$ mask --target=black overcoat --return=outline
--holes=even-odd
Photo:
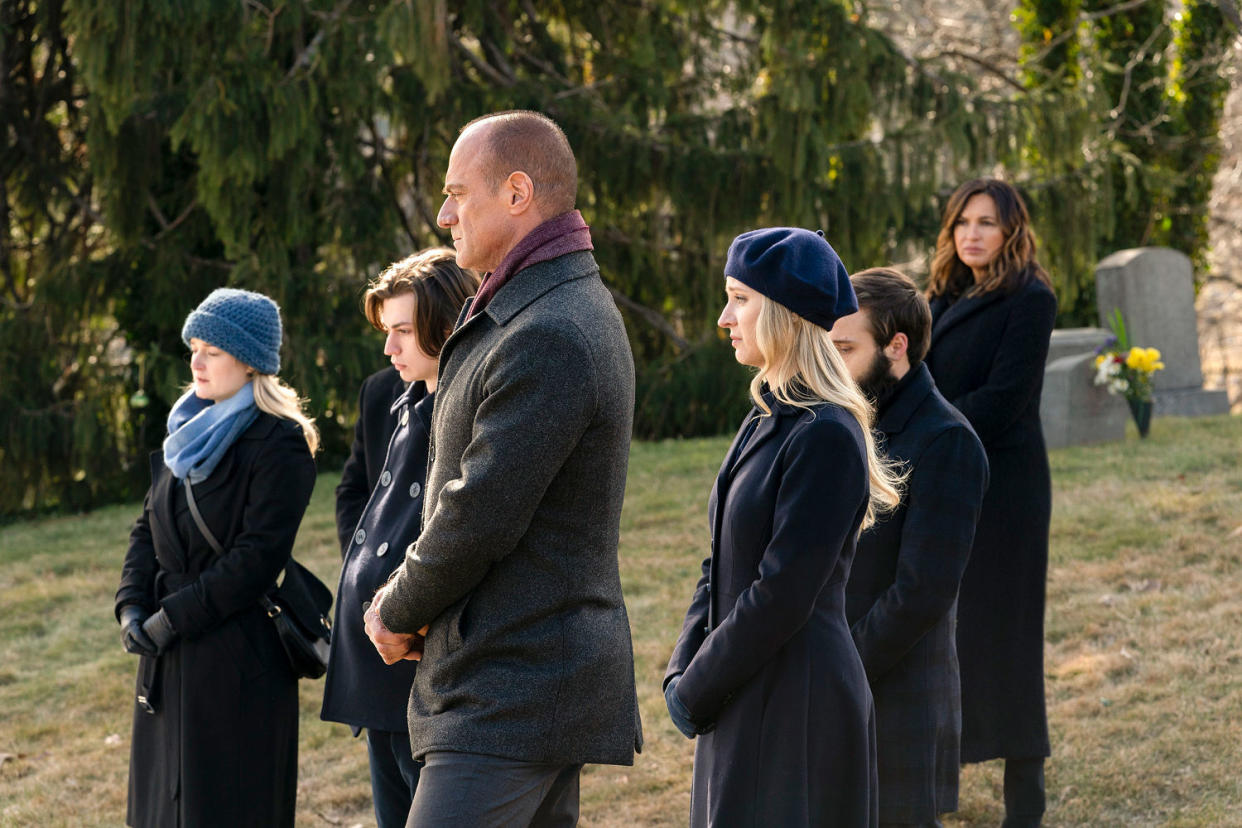
[[[844,588],[870,491],[863,438],[858,422],[839,407],[825,404],[809,410],[772,403],[773,415],[757,420],[747,440],[748,422],[760,413],[753,409],[725,459],[709,501],[712,546],[664,679],[682,675],[676,691],[696,723],[715,726],[696,745],[691,812],[692,826],[869,826],[877,820],[875,728],[871,692],[845,618]]]
[[[351,452],[344,465],[340,482],[335,490],[336,523],[342,558],[345,556],[356,526],[381,474],[390,439],[396,426],[397,415],[392,412],[392,406],[408,389],[395,368],[389,366],[368,376],[362,383],[359,393],[359,416],[355,426]]]
[[[963,718],[961,761],[974,762],[995,758],[1035,758],[1049,755],[1043,667],[1043,633],[1051,499],[1051,478],[1039,413],[1045,362],[1057,309],[1055,297],[1045,285],[1033,281],[1011,293],[996,291],[951,302],[939,297],[932,302],[933,332],[927,364],[941,392],[971,423],[987,451],[991,477],[979,519],[971,555],[959,591],[958,636]]]
[[[336,613],[321,717],[326,720],[395,733],[407,732],[407,704],[418,663],[406,659],[386,666],[364,630],[363,607],[402,562],[405,549],[419,537],[434,394],[427,394],[422,381],[411,384],[406,392],[388,406],[395,425],[372,492],[350,535],[336,596]]]
[[[297,684],[273,625],[258,603],[287,562],[315,480],[315,466],[298,425],[262,412],[224,455],[209,477],[193,487],[203,519],[226,551],[218,557],[189,516],[184,490],[164,464],[161,451],[151,456],[152,484],[131,535],[114,607],[135,603],[152,612],[162,605],[181,638],[163,656],[140,659],[139,683],[145,670],[155,672],[154,715],[134,705],[127,823],[134,826],[293,826],[296,796],[298,711]]]
[[[944,400],[923,363],[906,374],[891,396],[880,405],[876,427],[886,454],[910,470],[901,506],[862,534],[846,588],[847,618],[870,682],[876,708],[881,823],[932,824],[940,813],[957,810],[961,711],[955,634],[955,603],[961,576],[967,564],[988,475],[984,448],[965,418]]]

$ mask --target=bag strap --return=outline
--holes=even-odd
[[[224,551],[218,540],[207,526],[196,503],[191,484],[187,476],[184,482],[189,509],[196,525],[216,554],[223,555]],[[274,603],[267,594],[260,596],[259,603],[270,617],[274,617],[281,612],[280,606]]]
[[[197,505],[188,475],[184,482],[188,505],[193,518],[199,530],[217,555],[225,554],[222,546],[206,524]]]

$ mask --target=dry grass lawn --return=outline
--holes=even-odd
[[[1242,417],[1156,421],[1151,438],[1053,453],[1055,501],[1047,625],[1046,668],[1054,755],[1048,767],[1049,826],[1242,826],[1242,586]],[[136,505],[0,527],[0,826],[111,826],[123,824],[134,661],[121,650],[110,606]],[[707,543],[704,502],[727,440],[713,439],[635,445],[623,522],[622,568],[635,642],[637,678],[647,743],[634,768],[592,767],[583,776],[583,826],[682,825],[687,819],[692,746],[668,722],[658,686]],[[342,727],[318,721],[320,682],[303,681],[298,825],[372,825],[365,748]],[[324,474],[302,530],[297,555],[327,581],[335,584],[337,564],[331,497],[337,476]],[[946,821],[951,826],[999,824],[1000,767],[993,763],[964,769],[961,812]]]

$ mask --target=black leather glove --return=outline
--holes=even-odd
[[[124,649],[131,654],[153,656],[157,654],[157,647],[143,630],[143,622],[148,618],[148,613],[140,606],[133,604],[127,604],[120,609],[120,622],[122,630],[122,641]]]
[[[167,651],[176,640],[178,636],[169,619],[163,608],[145,620],[142,625],[142,631],[154,645],[155,654],[161,654]]]

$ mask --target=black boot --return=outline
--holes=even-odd
[[[1005,817],[1001,828],[1039,828],[1046,806],[1044,764],[1044,758],[1005,759],[1004,784]]]

